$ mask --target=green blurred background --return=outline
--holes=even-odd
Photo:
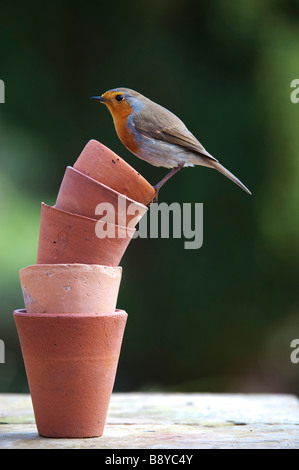
[[[117,391],[152,390],[230,392],[298,392],[299,365],[290,362],[291,340],[299,337],[298,294],[299,246],[299,105],[291,102],[291,81],[299,77],[299,2],[288,0],[174,0],[83,2],[54,0],[50,2],[7,2],[1,5],[0,48],[0,77],[5,83],[5,103],[0,106],[0,337],[5,343],[5,364],[0,364],[0,392],[27,392],[28,388],[12,311],[24,307],[18,275],[19,268],[35,263],[39,229],[41,200],[53,205],[66,167],[74,163],[88,140],[94,138],[111,148],[155,185],[168,170],[153,167],[130,154],[117,139],[108,110],[88,98],[114,87],[124,86],[135,89],[176,113],[210,152],[243,181],[253,192],[252,198],[219,173],[200,167],[182,170],[161,190],[159,202],[202,202],[204,206],[204,243],[200,250],[184,250],[184,239],[136,239],[130,245],[122,261],[123,275],[118,305],[129,313],[115,387]]]

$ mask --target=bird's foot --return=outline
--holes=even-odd
[[[158,201],[158,195],[159,191],[164,184],[176,173],[184,166],[184,163],[183,163],[174,168],[158,183],[154,186],[152,187],[154,188],[156,192],[154,198],[152,202],[157,203]]]
[[[152,201],[152,203],[158,203],[158,197],[159,191],[161,187],[159,184],[156,185],[152,187],[155,189],[155,195]]]

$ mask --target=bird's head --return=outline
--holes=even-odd
[[[94,96],[90,98],[106,105],[113,117],[120,115],[129,115],[133,112],[137,112],[144,108],[146,98],[142,95],[133,90],[126,88],[117,88],[110,90],[99,96]]]

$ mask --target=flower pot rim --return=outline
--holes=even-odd
[[[96,224],[99,223],[103,223],[103,224],[107,223],[108,226],[114,226],[129,232],[132,233],[132,238],[136,230],[137,229],[129,227],[113,224],[109,222],[102,222],[101,219],[95,219],[81,215],[72,213],[61,209],[56,208],[55,206],[51,206],[43,202],[41,204],[42,206],[55,212],[56,211],[57,212],[64,213],[73,218],[81,219],[92,222]],[[68,264],[66,263],[65,263],[63,264]]]
[[[82,317],[86,318],[107,317],[111,318],[114,317],[121,317],[128,316],[125,310],[121,309],[115,309],[115,311],[110,313],[52,313],[27,313],[25,308],[23,308],[14,310],[13,315],[18,317],[31,318],[48,318],[58,319],[56,318],[63,319],[82,319]]]
[[[105,184],[101,182],[78,170],[72,166],[67,166],[65,174],[67,173],[67,170],[70,170],[78,174],[84,179],[91,180],[96,186],[100,186],[108,190],[124,199],[128,200],[129,202],[134,204],[134,205],[142,207],[144,209],[148,210],[148,207],[145,205],[117,191]]]
[[[106,149],[116,155],[129,170],[133,170],[133,172],[137,174],[145,184],[154,189],[150,182],[138,171],[124,159],[117,154],[111,149],[101,142],[97,140],[92,138],[93,139],[88,140],[86,144],[84,146],[82,151],[77,159],[75,163],[75,165],[88,144],[95,144],[105,148]]]
[[[112,266],[96,264],[76,263],[52,263],[54,264],[46,263],[43,264],[34,264],[26,266],[20,269],[18,273],[23,273],[23,272],[32,270],[33,271],[41,271],[49,269],[59,271],[63,270],[68,269],[72,270],[79,269],[83,271],[85,270],[87,271],[92,270],[97,271],[100,267],[100,270],[105,271],[105,270],[113,272],[114,271],[118,271],[122,272],[122,266]]]
[[[145,177],[125,160],[117,154],[110,148],[95,139],[90,139],[85,145],[79,156],[73,166],[76,169],[98,181],[102,182],[106,184],[122,194],[124,194],[136,201],[147,206],[153,200],[156,192],[154,188]],[[122,173],[111,170],[111,163],[117,164]],[[119,174],[121,174],[122,178],[119,178]]]

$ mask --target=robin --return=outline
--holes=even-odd
[[[106,92],[100,96],[94,96],[90,98],[99,101],[107,106],[113,118],[116,131],[121,141],[133,154],[155,166],[159,166],[173,169],[154,187],[156,191],[155,201],[157,201],[159,191],[164,183],[182,168],[187,166],[200,165],[215,169],[227,177],[249,194],[251,193],[240,180],[220,164],[218,160],[211,155],[188,129],[178,117],[168,110],[137,92],[127,88],[116,88]]]

